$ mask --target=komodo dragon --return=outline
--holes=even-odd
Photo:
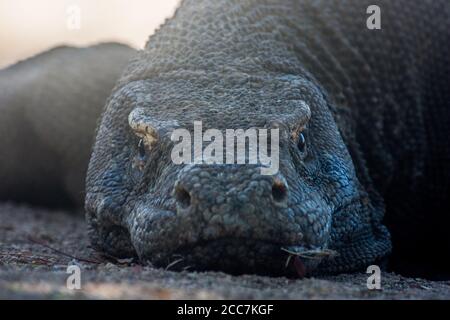
[[[84,201],[84,178],[87,168],[96,126],[109,94],[127,63],[136,51],[124,45],[109,43],[105,43],[87,48],[58,47],[45,52],[0,71],[0,145],[4,151],[0,153],[0,200],[26,201],[36,205],[59,206],[75,205],[82,206]]]
[[[450,179],[450,1],[376,0],[381,12],[381,30],[367,28],[367,8],[375,1],[359,0],[185,0],[170,19],[151,37],[145,48],[130,61],[108,99],[98,127],[86,179],[86,216],[93,244],[100,250],[119,257],[139,256],[140,261],[171,268],[279,275],[306,275],[355,271],[372,264],[381,264],[392,251],[390,267],[414,275],[450,273],[449,199]],[[80,195],[85,165],[64,148],[78,147],[84,160],[91,149],[86,139],[92,133],[99,110],[79,110],[79,96],[101,103],[83,82],[73,86],[69,77],[57,77],[68,94],[55,87],[42,92],[35,92],[22,85],[23,78],[36,83],[30,60],[0,73],[2,120],[0,143],[3,151],[0,171],[3,199],[32,191],[31,196],[53,201],[62,181],[69,196]],[[257,164],[174,164],[171,158],[173,142],[170,135],[177,127],[193,131],[194,121],[202,121],[203,129],[279,128],[280,170],[274,175],[262,175]],[[115,72],[118,64],[106,53],[88,67],[81,79],[95,87],[98,80],[111,79],[99,72]],[[57,135],[43,135],[51,124],[60,127]],[[115,68],[92,71],[101,63],[107,63]],[[31,182],[32,189],[20,187],[25,180]],[[55,113],[47,109],[65,103]],[[10,93],[3,91],[13,85],[18,90]],[[68,157],[56,156],[55,148]],[[84,136],[79,147],[76,136]],[[47,139],[57,147],[48,147]],[[31,105],[21,112],[24,103]]]

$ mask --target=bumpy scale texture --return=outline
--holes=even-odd
[[[0,200],[28,201],[34,204],[52,206],[83,205],[85,177],[94,138],[96,125],[112,88],[135,50],[123,45],[112,43],[106,43],[86,48],[58,47],[45,52],[0,71],[0,147]]]
[[[448,272],[450,245],[447,229],[449,224],[450,141],[448,137],[450,120],[450,4],[448,0],[418,1],[405,0],[376,1],[381,10],[381,31],[366,28],[367,8],[373,1],[359,0],[239,0],[184,0],[175,14],[149,40],[145,48],[130,61],[108,100],[99,125],[86,180],[86,215],[93,244],[98,248],[116,256],[137,256],[144,262],[173,269],[221,270],[233,273],[292,274],[318,274],[354,271],[384,260],[392,252],[392,267],[419,275],[432,269],[435,274]],[[260,173],[261,164],[251,165],[175,165],[171,159],[172,142],[170,136],[174,129],[183,128],[193,132],[193,121],[202,121],[204,129],[278,128],[280,132],[280,170],[275,176],[265,176]]]
[[[420,270],[435,263],[443,265],[450,252],[446,229],[448,225],[449,159],[449,65],[450,5],[448,1],[378,1],[382,15],[382,30],[368,30],[366,10],[372,1],[349,0],[339,1],[304,0],[300,1],[211,1],[185,0],[172,19],[166,22],[128,66],[110,98],[99,129],[88,174],[86,207],[93,240],[98,247],[116,255],[134,255],[159,266],[280,274],[290,274],[297,267],[310,274],[355,270],[380,261],[390,253],[392,241],[385,225],[390,228],[397,260],[411,268],[410,262]],[[194,120],[203,120],[203,129],[280,128],[280,172],[274,176],[261,176],[256,168],[249,165],[174,165],[170,158],[172,129],[186,128],[192,132]],[[300,134],[307,139],[306,149],[297,147]],[[290,260],[290,254],[301,258]]]

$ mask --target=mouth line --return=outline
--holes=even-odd
[[[200,240],[194,243],[187,244],[176,249],[176,251],[181,250],[188,250],[193,248],[206,246],[214,242],[238,241],[242,243],[249,242],[256,244],[275,246],[279,247],[280,251],[283,247],[304,247],[304,244],[295,244],[277,241],[271,241],[266,239],[246,237],[238,237],[224,236],[222,237],[216,237],[218,238]]]
[[[268,276],[285,276],[297,278],[303,277],[313,271],[320,262],[329,255],[325,250],[314,248],[301,244],[294,246],[275,241],[262,240],[242,237],[232,239],[224,237],[209,241],[202,241],[180,247],[158,260],[153,262],[155,266],[163,268],[173,271],[180,271],[187,270],[203,272],[204,271],[219,271],[237,275],[246,274],[256,274]],[[317,257],[311,258],[316,253]]]
[[[234,242],[240,244],[247,244],[247,246],[252,246],[271,247],[279,251],[284,254],[301,255],[307,255],[312,256],[316,253],[319,256],[322,252],[322,257],[327,256],[326,250],[331,252],[327,255],[332,255],[331,250],[328,250],[321,247],[311,245],[301,241],[280,241],[263,238],[240,236],[224,236],[213,238],[202,239],[197,241],[180,246],[172,252],[188,252],[197,248],[207,247],[213,244],[228,243]]]

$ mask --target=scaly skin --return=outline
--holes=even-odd
[[[110,98],[99,129],[88,173],[86,207],[93,242],[101,249],[118,256],[138,255],[140,259],[164,267],[179,259],[174,268],[216,269],[236,273],[247,272],[286,274],[294,273],[292,264],[285,268],[287,255],[281,247],[297,252],[334,250],[340,254],[332,259],[302,259],[308,274],[358,270],[381,259],[391,252],[391,239],[382,221],[386,205],[388,212],[386,222],[392,229],[394,244],[406,252],[422,241],[419,248],[439,247],[448,258],[449,240],[442,232],[431,237],[431,231],[449,219],[442,214],[448,206],[449,156],[448,128],[449,76],[450,5],[447,0],[429,1],[377,1],[382,11],[382,31],[371,31],[366,28],[366,9],[372,1],[324,1],[316,0],[288,1],[211,1],[185,0],[172,18],[150,39],[146,47],[128,66]],[[174,165],[170,158],[171,142],[168,135],[176,127],[192,129],[194,119],[203,121],[203,128],[229,129],[279,126],[281,131],[280,172],[274,177],[261,176],[255,168],[248,165],[234,166]],[[298,130],[302,127],[308,143],[305,151],[297,148]],[[276,198],[273,188],[281,182],[284,194],[282,201]],[[138,147],[141,136],[147,141],[145,155]],[[147,127],[155,133],[144,135],[140,129]],[[432,259],[426,250],[416,254]],[[440,204],[429,205],[431,196]],[[421,220],[419,230],[411,226]]]
[[[315,274],[353,271],[383,260],[393,250],[394,269],[419,274],[432,269],[434,274],[448,272],[450,244],[446,229],[449,223],[450,144],[449,140],[450,5],[447,0],[421,1],[400,0],[376,1],[382,11],[382,30],[372,31],[366,28],[366,9],[373,1],[359,0],[258,0],[185,0],[171,19],[150,39],[146,47],[129,64],[109,98],[99,126],[87,176],[85,208],[93,244],[98,248],[116,256],[138,256],[142,261],[165,267],[221,270],[234,273],[293,274],[297,272]],[[255,127],[278,127],[280,131],[280,170],[276,176],[261,176],[258,165],[174,165],[169,157],[173,144],[169,138],[172,130],[179,127],[191,130],[195,120],[203,120],[203,128],[231,129]],[[281,248],[303,255],[301,259],[291,259]],[[300,130],[306,138],[306,146],[299,148]],[[315,260],[303,256],[312,250]],[[339,253],[324,259],[330,250]],[[153,134],[143,134],[142,128],[146,128]]]
[[[81,207],[84,202],[84,191],[85,177],[96,126],[105,102],[120,74],[135,50],[120,44],[107,43],[85,48],[59,47],[45,52],[0,71],[0,144],[2,151],[0,155],[0,200],[26,201],[35,204],[50,206],[66,206],[74,203]]]

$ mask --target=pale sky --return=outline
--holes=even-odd
[[[68,44],[82,46],[104,41],[119,41],[140,48],[144,46],[148,37],[164,20],[172,15],[180,0],[37,0],[0,0],[0,68],[57,45]]]

